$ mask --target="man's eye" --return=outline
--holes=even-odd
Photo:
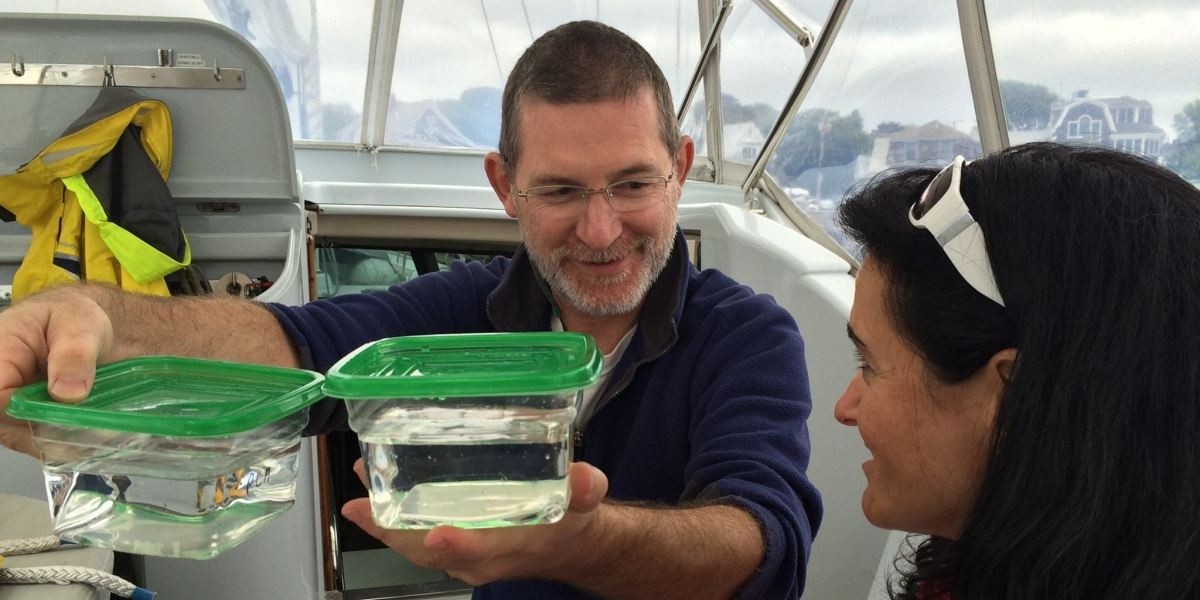
[[[659,180],[626,180],[612,185],[612,190],[614,194],[628,196],[639,196],[651,193],[655,188],[654,184]]]
[[[578,195],[577,188],[569,186],[547,186],[532,189],[530,193],[535,196],[541,199],[552,200],[566,200]]]

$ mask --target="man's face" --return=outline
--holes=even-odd
[[[667,263],[674,243],[677,203],[691,157],[691,142],[687,139],[677,157],[671,157],[659,136],[657,113],[652,94],[648,91],[635,98],[590,103],[554,105],[535,99],[523,100],[519,122],[520,160],[501,183],[492,178],[500,196],[509,215],[518,218],[527,252],[561,304],[565,302],[587,315],[600,316],[627,314],[638,309],[647,291]],[[617,211],[603,192],[555,204],[515,195],[515,191],[549,185],[572,185],[596,189],[627,179],[672,175],[676,178],[663,186],[654,199],[635,211]]]

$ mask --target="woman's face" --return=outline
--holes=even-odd
[[[862,358],[861,366],[836,404],[835,416],[843,425],[856,426],[872,458],[862,465],[868,482],[861,503],[867,519],[878,527],[956,538],[960,532],[980,480],[990,441],[995,408],[1002,389],[1000,371],[1011,366],[1001,355],[1011,351],[1003,351],[967,380],[956,384],[942,384],[926,372],[923,359],[899,335],[885,311],[884,294],[888,282],[869,258],[858,274],[848,331]]]

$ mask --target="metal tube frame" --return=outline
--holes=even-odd
[[[753,0],[759,7],[804,48],[811,47],[815,36],[810,29],[781,7],[773,0]]]
[[[985,0],[957,0],[958,11],[967,70],[982,149],[985,154],[1001,150],[1010,145],[998,82],[985,7]]]
[[[372,152],[383,146],[397,49],[400,24],[404,0],[376,0],[372,23],[372,33],[364,97],[364,101],[360,140],[362,149]]]
[[[853,0],[837,0],[832,9],[827,23],[818,38],[813,51],[784,108],[768,135],[766,143],[742,184],[743,191],[748,193],[755,187],[765,171],[768,162],[780,143],[788,127],[811,88],[816,76],[824,62],[851,5]]]
[[[701,81],[705,76],[707,67],[716,53],[721,33],[732,6],[732,0],[722,0],[721,5],[716,12],[716,16],[704,40],[704,46],[700,57],[691,80],[684,94],[680,108],[677,114],[677,120],[682,123],[690,108]],[[707,0],[699,0],[699,15],[702,27],[712,13],[712,3]]]
[[[704,47],[677,114],[677,122],[682,125],[690,109],[701,81],[703,80],[706,97],[704,120],[708,142],[708,158],[712,181],[720,181],[721,171],[722,147],[720,147],[721,131],[719,71],[719,42],[721,33],[732,7],[732,0],[722,0],[719,7],[715,4],[715,0],[698,0],[698,18],[701,29],[708,27],[708,33],[704,39]],[[701,170],[694,166],[689,176],[696,178]],[[718,141],[714,146],[713,139]],[[718,109],[713,111],[714,106]]]

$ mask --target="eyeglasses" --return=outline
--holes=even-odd
[[[930,231],[965,281],[973,288],[1001,306],[1005,305],[991,268],[982,230],[969,211],[960,191],[962,169],[967,163],[962,156],[957,156],[952,163],[935,176],[909,212],[909,220],[916,227]]]
[[[591,194],[603,192],[614,210],[624,212],[641,210],[664,198],[667,185],[674,180],[675,172],[665,176],[651,176],[632,178],[619,181],[602,188],[593,189],[574,185],[555,185],[535,186],[523,191],[515,188],[515,195],[549,208],[566,208],[583,204]],[[575,204],[576,200],[584,201],[580,204]]]

